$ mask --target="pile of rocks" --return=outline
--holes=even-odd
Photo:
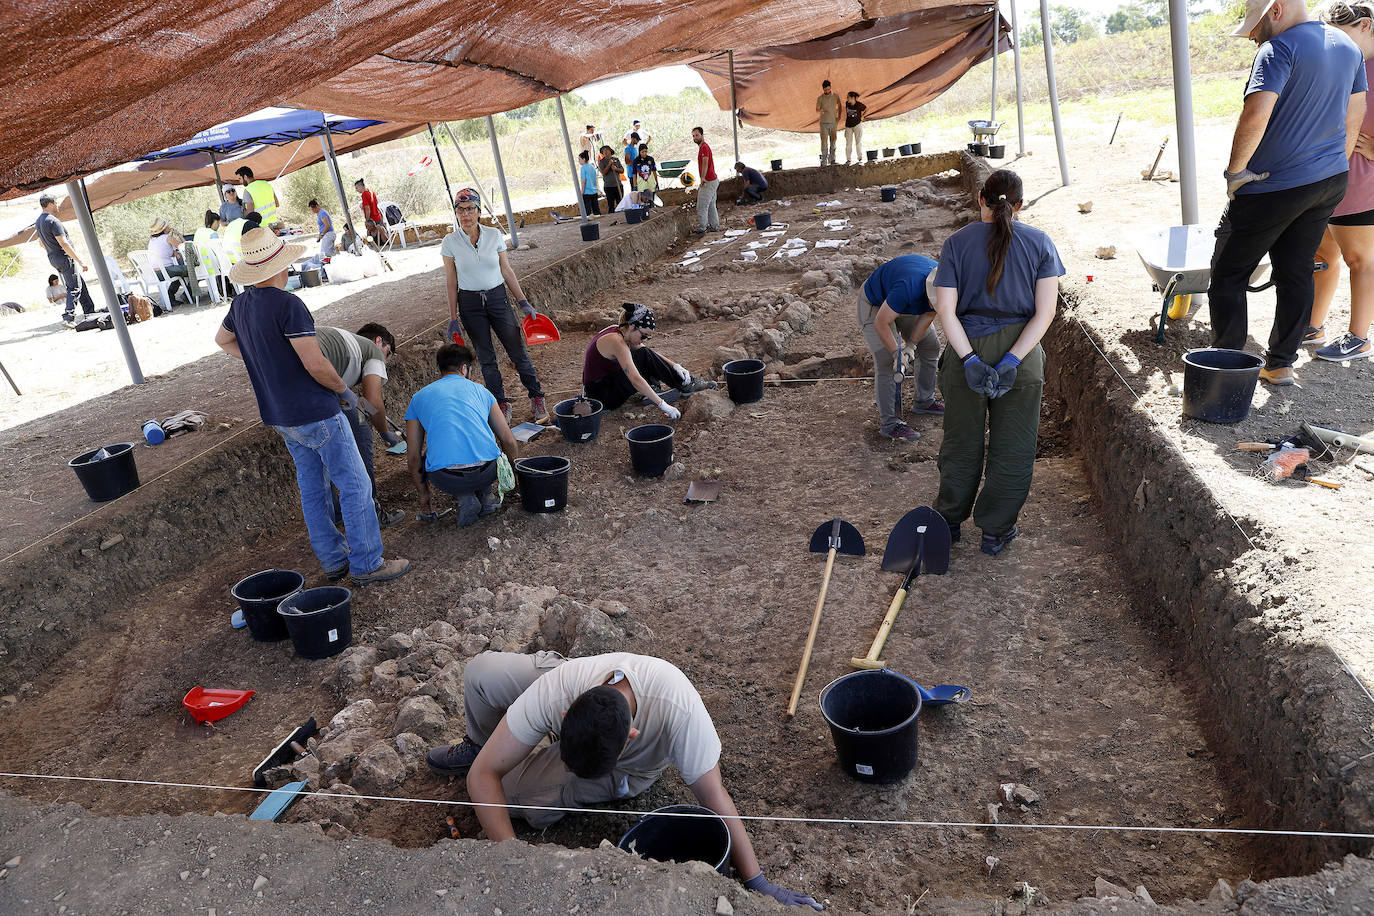
[[[654,636],[648,628],[630,619],[627,606],[612,600],[587,601],[560,593],[556,587],[511,584],[494,593],[483,587],[466,592],[445,620],[389,636],[378,645],[354,645],[341,654],[324,682],[345,705],[309,744],[314,755],[267,772],[273,786],[301,778],[336,795],[388,795],[425,769],[425,755],[430,747],[459,740],[464,735],[463,672],[467,661],[484,650],[531,652],[547,649],[572,657],[636,648]],[[367,804],[344,798],[310,797],[294,807],[290,820],[319,822],[331,835],[349,835]]]

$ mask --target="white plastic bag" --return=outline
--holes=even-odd
[[[360,279],[364,276],[364,269],[363,258],[347,252],[336,252],[327,266],[327,272],[331,283],[342,283],[353,282]]]

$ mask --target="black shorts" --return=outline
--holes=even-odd
[[[1332,216],[1329,220],[1329,225],[1340,226],[1369,226],[1374,225],[1374,210],[1368,210],[1358,213],[1348,214],[1340,216]]]

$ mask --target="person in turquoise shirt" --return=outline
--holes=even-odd
[[[587,215],[600,215],[597,179],[598,174],[597,167],[591,163],[589,151],[583,150],[579,155],[580,164],[579,169],[579,182],[584,208]]]

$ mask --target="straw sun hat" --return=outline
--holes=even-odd
[[[151,223],[149,228],[150,236],[157,236],[170,230],[170,223],[164,218],[159,217],[154,219]]]
[[[269,229],[260,228],[244,233],[241,238],[242,259],[233,265],[229,273],[230,280],[241,286],[256,285],[270,279],[289,267],[294,261],[304,255],[307,247],[297,244],[286,244]]]

